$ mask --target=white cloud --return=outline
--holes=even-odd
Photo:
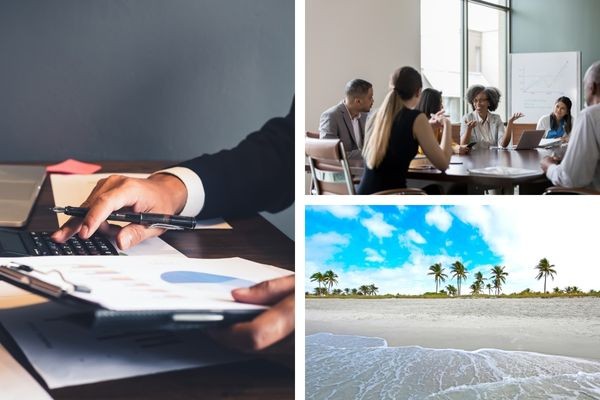
[[[453,246],[451,245],[453,244],[452,240],[446,240],[445,245],[447,247]]]
[[[371,248],[365,248],[364,251],[366,255],[365,261],[369,262],[373,262],[380,263],[385,261],[385,257],[376,250]]]
[[[418,244],[425,244],[426,242],[425,238],[423,236],[413,229],[411,229],[406,232],[406,237],[411,241]]]
[[[353,219],[357,218],[361,211],[361,207],[357,206],[349,205],[333,205],[329,206],[313,206],[311,209],[315,211],[324,212],[328,212],[337,218],[344,219]]]
[[[320,232],[306,238],[306,261],[327,262],[332,259],[335,254],[339,253],[342,249],[350,244],[351,235],[343,235],[336,232],[330,232],[324,233]]]
[[[443,232],[447,232],[452,224],[452,218],[451,214],[446,211],[440,206],[434,206],[425,216],[426,224],[435,226],[438,229]]]
[[[396,228],[384,221],[382,213],[374,212],[370,218],[362,219],[361,223],[369,232],[371,234],[379,238],[380,240],[385,237],[391,237]]]

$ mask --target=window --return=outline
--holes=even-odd
[[[503,95],[497,111],[506,121],[507,85],[507,68],[508,40],[507,29],[509,8],[506,0],[421,0],[421,66],[425,87],[431,87],[442,91],[445,109],[453,122],[459,122],[462,115],[471,110],[464,99],[467,87],[474,84],[497,87]]]

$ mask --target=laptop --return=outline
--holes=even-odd
[[[530,131],[524,131],[517,145],[512,147],[513,149],[518,150],[528,150],[536,148],[539,144],[545,132],[544,130],[532,130]]]
[[[5,227],[22,227],[26,224],[37,198],[46,175],[46,170],[44,166],[12,165],[0,165],[0,226]]]

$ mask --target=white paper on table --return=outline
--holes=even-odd
[[[471,169],[468,170],[470,174],[475,175],[481,175],[498,176],[511,177],[534,176],[543,174],[543,170],[533,170],[521,168],[496,166],[497,167],[490,167]]]
[[[72,309],[53,302],[47,302],[40,304],[19,308],[0,310],[0,320],[35,369],[51,389],[184,369],[240,361],[249,357],[224,349],[197,330],[139,332],[92,329],[86,328],[73,322],[69,317]],[[0,398],[4,399],[4,387],[2,387]],[[27,396],[21,396],[18,400],[34,398]]]
[[[0,383],[1,393],[0,397],[4,400],[51,400],[51,397],[23,367],[7,352],[5,348],[0,345]]]
[[[239,258],[215,259],[195,259],[191,258],[142,256],[133,257],[83,256],[39,256],[37,257],[16,258],[12,261],[33,267],[36,271],[30,273],[31,276],[68,290],[72,285],[65,285],[65,280],[91,289],[91,293],[73,292],[71,295],[100,305],[107,309],[116,311],[151,310],[261,310],[264,306],[234,302],[230,291],[235,288],[251,286],[259,282],[293,274],[289,271]],[[62,276],[49,271],[60,269]]]
[[[69,175],[57,174],[50,174],[51,181],[55,204],[57,206],[78,206],[83,203],[96,185],[99,180],[117,174],[115,173],[103,173],[99,174],[73,174]],[[211,219],[209,220],[198,221],[197,225],[195,229],[233,229],[228,223],[221,219]],[[120,175],[142,179],[147,177],[151,174],[129,173],[117,173]],[[58,221],[58,225],[62,226],[70,217],[64,214],[57,214]],[[121,222],[113,221],[110,223],[122,226],[129,224],[126,222]]]

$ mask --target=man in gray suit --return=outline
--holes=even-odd
[[[346,84],[345,91],[345,98],[338,104],[323,112],[320,118],[320,124],[319,128],[320,138],[331,139],[340,139],[343,143],[349,159],[362,159],[361,151],[363,147],[365,132],[365,126],[368,114],[373,104],[373,88],[371,83],[361,79],[354,79]]]

